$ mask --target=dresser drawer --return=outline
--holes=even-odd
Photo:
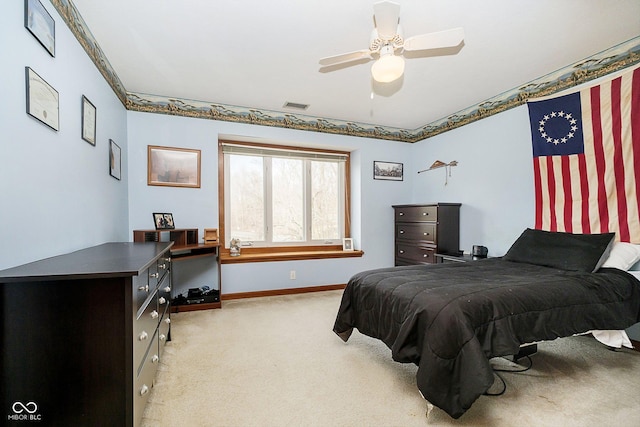
[[[437,227],[435,223],[398,223],[396,226],[396,238],[404,240],[421,241],[432,243],[436,243],[436,237]]]
[[[429,247],[398,244],[396,246],[396,258],[401,259],[412,261],[415,263],[427,263],[431,264],[436,262],[435,257],[435,248]]]
[[[134,425],[139,425],[146,404],[152,388],[159,361],[159,357],[157,353],[157,335],[154,335],[151,340],[153,344],[149,346],[149,351],[144,356],[144,362],[134,371],[136,376],[134,382],[133,399]]]
[[[169,339],[170,329],[171,324],[170,311],[168,307],[164,314],[161,321],[158,326],[158,344],[159,346],[158,353],[161,358],[166,343]]]
[[[171,281],[167,273],[158,286],[158,303],[160,312],[164,311],[164,308],[171,299]]]
[[[157,260],[157,271],[159,275],[158,278],[158,282],[160,282],[166,278],[171,269],[171,258],[167,256],[168,257],[162,257]]]
[[[139,315],[142,308],[147,301],[155,291],[155,287],[149,286],[147,272],[141,275],[134,278],[133,287],[133,300],[135,307],[134,314]]]
[[[395,209],[395,220],[398,222],[414,222],[433,221],[437,221],[438,214],[438,210],[437,206],[412,206],[410,207],[399,207]]]
[[[140,362],[146,353],[150,343],[156,332],[160,316],[157,305],[156,295],[154,294],[150,302],[144,309],[138,318],[134,320],[133,333],[134,367],[138,368]]]

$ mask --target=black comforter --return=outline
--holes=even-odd
[[[445,411],[454,418],[458,418],[493,384],[494,376],[489,361],[491,357],[517,354],[521,344],[567,336],[592,330],[624,329],[640,321],[640,282],[631,275],[618,269],[603,268],[594,273],[573,272],[494,258],[472,262],[386,268],[359,273],[350,280],[344,292],[333,330],[346,342],[355,328],[364,334],[381,340],[391,349],[393,360],[418,364],[417,385],[424,398]]]

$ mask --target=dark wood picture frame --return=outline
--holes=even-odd
[[[24,25],[27,29],[49,53],[53,57],[55,57],[55,21],[48,12],[45,7],[41,4],[39,0],[25,0],[24,7]]]
[[[374,161],[373,170],[373,178],[377,180],[382,180],[403,181],[403,163],[392,162],[378,161]]]

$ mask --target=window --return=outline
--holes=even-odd
[[[343,237],[348,237],[347,221],[349,205],[346,196],[348,192],[347,179],[348,153],[231,142],[221,142],[224,165],[224,197],[221,201],[224,207],[223,233],[225,246],[233,238],[239,238],[243,247],[340,245]]]

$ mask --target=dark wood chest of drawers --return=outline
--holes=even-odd
[[[459,254],[459,214],[461,204],[451,203],[436,203],[429,204],[394,205],[395,217],[395,265],[429,264],[436,263],[435,253],[455,254]]]
[[[140,422],[170,330],[171,257],[170,243],[108,243],[67,254],[0,271],[0,314],[3,324],[2,349],[2,388],[3,417],[8,421],[34,417],[38,424],[68,426],[137,426]]]

